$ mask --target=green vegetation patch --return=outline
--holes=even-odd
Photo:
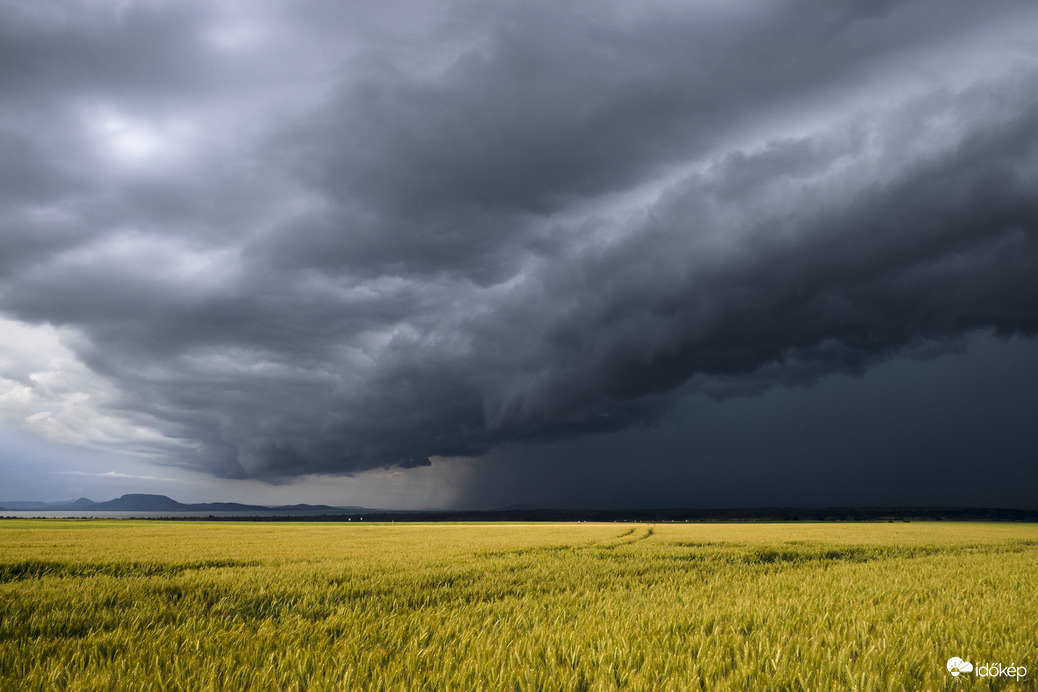
[[[109,562],[87,563],[46,560],[26,560],[12,563],[0,563],[0,583],[27,579],[51,577],[58,578],[79,578],[95,576],[128,577],[172,576],[191,570],[255,566],[261,563],[257,560],[246,561],[236,560],[204,560],[182,563],[135,562]]]
[[[912,546],[844,546],[836,548],[823,546],[805,547],[753,548],[740,557],[747,564],[794,563],[839,561],[856,562],[863,562],[894,559],[911,559],[940,553],[943,549],[936,547]]]

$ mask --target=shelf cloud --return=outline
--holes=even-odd
[[[1038,7],[1029,2],[729,3],[383,3],[367,8],[332,2],[140,2],[0,5],[0,312],[9,328],[0,365],[4,418],[43,434],[148,453],[164,463],[277,482],[305,475],[427,465],[435,457],[477,457],[507,443],[625,429],[656,420],[681,389],[724,398],[866,369],[901,352],[987,330],[1000,335],[1034,335],[1038,325]],[[106,420],[103,437],[88,421]]]

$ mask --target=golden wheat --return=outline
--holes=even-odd
[[[24,520],[0,522],[0,689],[39,690],[887,690],[1031,688],[1035,674],[1022,681],[949,675],[944,664],[952,656],[1038,668],[1037,527],[1033,525],[924,523],[872,524],[422,524],[157,522]]]

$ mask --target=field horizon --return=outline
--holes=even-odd
[[[0,518],[31,516],[32,512],[73,514],[110,512],[129,517],[131,513],[147,513],[147,518],[166,518],[264,520],[276,517],[282,520],[349,520],[356,516],[372,515],[365,518],[388,521],[629,521],[652,522],[717,521],[963,521],[1038,522],[1038,509],[1002,507],[950,506],[758,506],[707,508],[697,507],[671,507],[611,509],[588,507],[576,508],[524,505],[485,509],[456,509],[434,508],[411,510],[372,507],[295,504],[273,506],[227,502],[184,503],[160,494],[131,493],[100,503],[83,497],[69,502],[0,501],[0,512],[15,512]]]

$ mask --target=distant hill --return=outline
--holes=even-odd
[[[1038,511],[1005,508],[875,507],[692,509],[629,509],[625,510],[557,509],[518,506],[486,511],[456,510],[380,510],[353,506],[347,507],[301,504],[278,506],[265,506],[226,502],[184,504],[163,495],[128,494],[113,500],[98,503],[83,497],[71,502],[50,503],[32,502],[5,502],[0,510],[21,511],[122,512],[144,512],[165,514],[172,518],[197,519],[199,514],[211,514],[212,518],[236,521],[281,521],[285,520],[340,521],[369,519],[379,521],[465,521],[488,522],[499,521],[626,522],[822,522],[965,521],[998,522],[1038,522]]]
[[[145,512],[293,512],[297,513],[330,512],[372,511],[361,507],[335,507],[324,505],[297,504],[282,506],[266,506],[228,502],[196,503],[182,503],[163,495],[147,494],[126,494],[116,499],[100,502],[96,502],[86,498],[80,498],[71,502],[44,503],[40,502],[6,502],[0,509],[30,511]]]
[[[37,501],[6,501],[0,509],[1,510],[23,511],[28,510],[46,510],[48,503]]]

